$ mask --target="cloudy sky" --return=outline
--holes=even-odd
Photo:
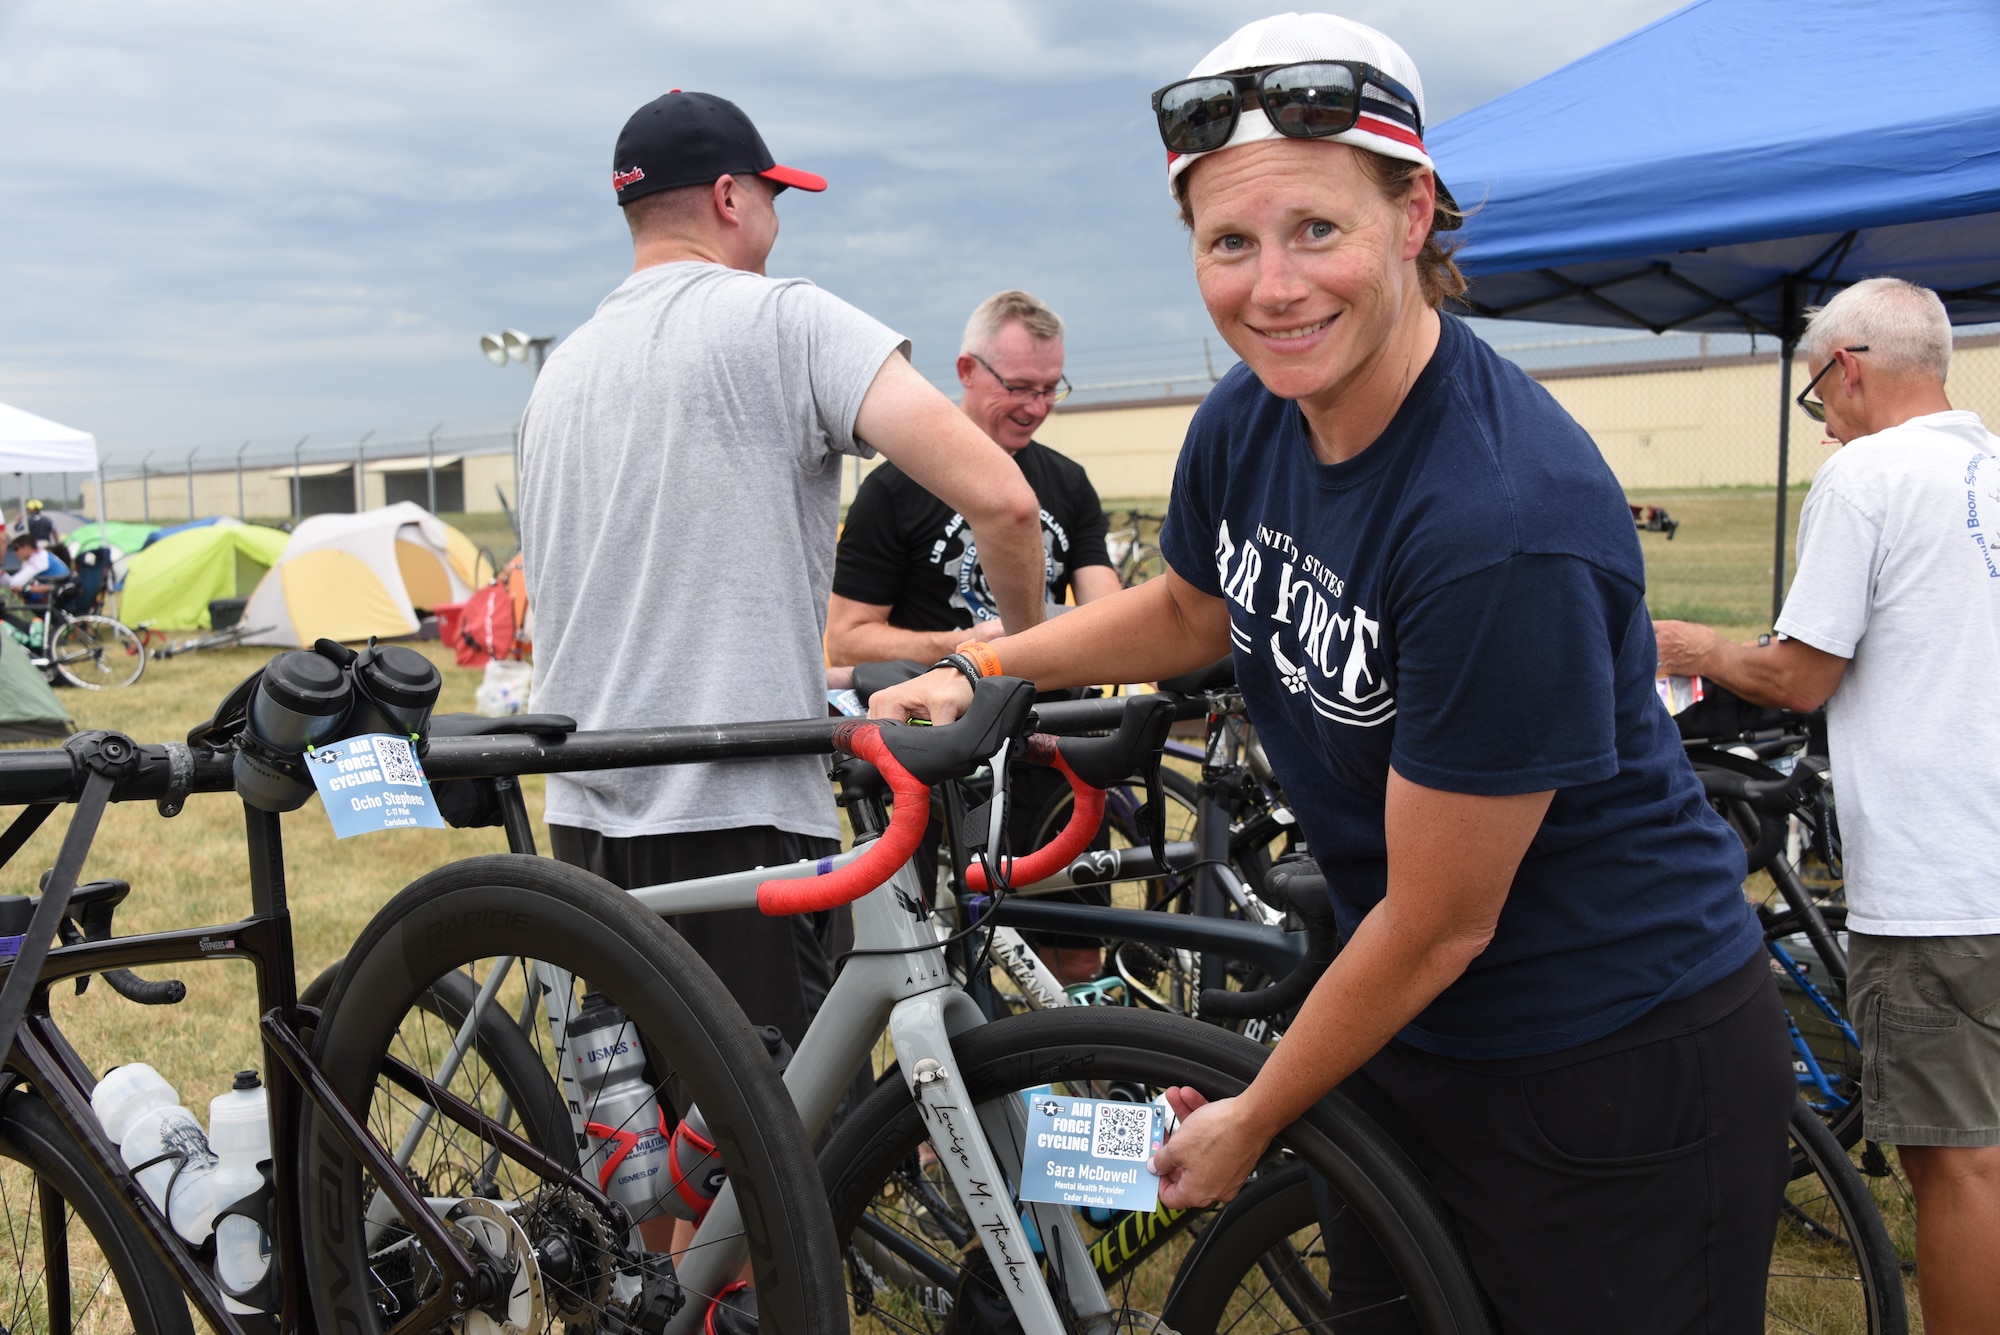
[[[193,447],[337,440],[513,420],[526,396],[527,373],[481,361],[476,336],[511,324],[533,334],[567,335],[629,271],[629,245],[608,184],[612,139],[632,109],[673,86],[725,94],[750,112],[780,161],[822,172],[834,185],[825,196],[784,195],[773,273],[805,275],[913,337],[919,368],[942,379],[970,306],[999,286],[1028,287],[1067,317],[1073,379],[1101,381],[1199,366],[1205,322],[1168,198],[1146,96],[1270,4],[1236,0],[840,0],[608,0],[562,5],[435,0],[274,5],[265,0],[0,0],[0,400],[95,432],[108,458],[133,463],[148,449],[175,461]],[[1354,0],[1340,10],[1397,36],[1423,70],[1432,125],[1472,108],[1678,7],[1675,0]]]

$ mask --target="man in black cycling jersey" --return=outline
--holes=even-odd
[[[842,531],[828,609],[826,643],[828,663],[836,666],[900,659],[934,662],[968,638],[991,639],[1005,631],[966,517],[890,462],[869,474],[858,490]],[[1065,394],[1063,321],[1027,291],[1006,290],[989,297],[975,309],[966,328],[956,368],[963,390],[960,410],[1012,457],[1038,498],[1048,601],[1059,607],[1070,593],[1081,606],[1121,588],[1106,549],[1108,522],[1086,471],[1079,465],[1032,437]],[[1028,845],[1069,790],[1059,776],[1038,767],[1021,767],[1014,776],[1011,833],[1017,850]],[[1098,977],[1102,948],[1094,939],[1029,932],[1026,936],[1065,985]]]

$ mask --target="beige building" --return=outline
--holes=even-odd
[[[1627,491],[1652,491],[1731,486],[1769,487],[1776,477],[1780,377],[1777,352],[1759,354],[1541,371],[1535,377],[1590,434]],[[1102,498],[1125,500],[1164,498],[1168,494],[1180,446],[1201,396],[1058,407],[1036,438],[1086,466]],[[1979,412],[1989,424],[2000,424],[2000,336],[1988,335],[1958,341],[1947,388],[1954,405]],[[1804,485],[1836,447],[1819,425],[1790,405],[1789,481]],[[1803,359],[1795,362],[1792,393],[1804,387],[1808,374]],[[872,464],[848,469],[847,497]]]
[[[1779,367],[1774,353],[1546,370],[1535,376],[1590,434],[1626,490],[1648,492],[1726,486],[1770,487],[1776,475]],[[1168,495],[1179,450],[1201,395],[1059,406],[1037,438],[1085,466],[1103,499],[1155,501]],[[378,506],[397,499],[427,503],[426,458],[419,454],[365,461],[362,496],[356,494],[354,461],[311,462],[299,466],[297,481],[305,514]],[[291,516],[294,469],[263,464],[243,470],[241,507],[233,468],[193,473],[193,515]],[[515,504],[514,454],[501,451],[438,455],[438,507],[440,511],[497,511],[496,492]],[[1960,339],[1947,386],[1954,405],[1979,412],[1990,425],[2000,424],[2000,334]],[[139,478],[113,479],[105,486],[108,511],[112,518],[169,522],[190,518],[189,477],[184,471]],[[1789,481],[1804,485],[1835,448],[1820,427],[1791,406]],[[843,504],[878,461],[856,462],[843,469]],[[1794,364],[1793,390],[1802,389],[1808,373],[1802,360]],[[94,480],[84,485],[84,510],[95,513]]]

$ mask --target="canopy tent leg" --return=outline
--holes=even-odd
[[[1785,593],[1787,556],[1789,441],[1792,400],[1793,363],[1796,350],[1796,342],[1784,341],[1780,351],[1780,415],[1778,444],[1772,616],[1773,626],[1781,612]]]
[[[1772,627],[1782,611],[1786,585],[1786,551],[1788,486],[1793,364],[1803,328],[1801,305],[1802,274],[1788,275],[1781,284],[1779,316],[1780,354],[1780,391],[1773,578]],[[1857,233],[1850,231],[1841,241],[1820,256],[1820,261],[1834,255],[1833,264],[1819,288],[1822,299]],[[1806,271],[1818,266],[1818,259]]]

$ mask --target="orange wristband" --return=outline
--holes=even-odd
[[[963,655],[974,664],[982,678],[1002,675],[1002,668],[996,652],[987,641],[971,640],[957,646],[955,652]]]

